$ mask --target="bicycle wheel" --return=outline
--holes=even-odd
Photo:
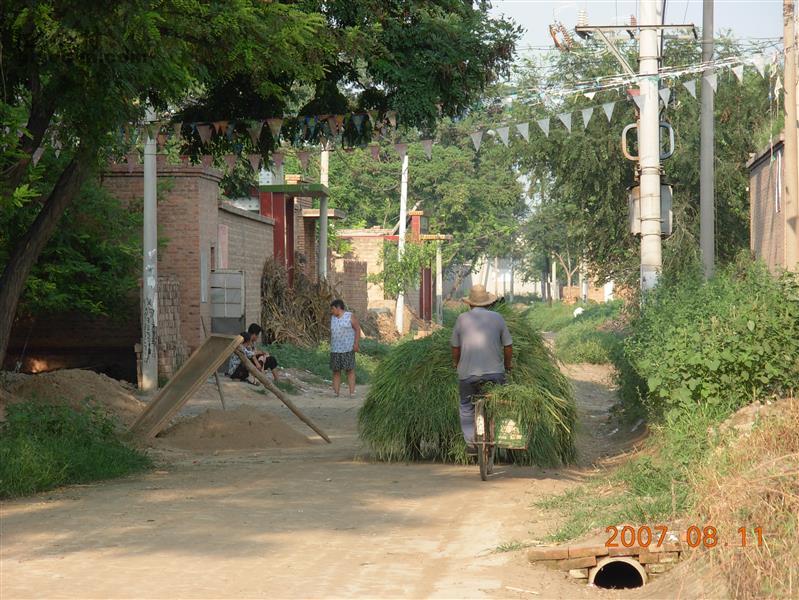
[[[488,425],[486,421],[484,404],[480,402],[475,405],[475,443],[477,447],[478,455],[478,462],[481,479],[485,482],[493,469],[493,464],[491,464],[491,445],[488,443],[490,435]]]
[[[487,474],[489,475],[493,473],[497,448],[496,446],[495,437],[496,433],[494,419],[492,418],[487,421],[487,425],[485,439],[485,445],[487,457],[486,461],[487,465]]]

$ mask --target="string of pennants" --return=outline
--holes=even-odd
[[[279,149],[286,119],[277,117],[253,121],[228,121],[181,123],[153,122],[134,128],[126,128],[124,135],[127,142],[134,141],[140,132],[157,142],[162,148],[169,138],[181,139],[184,128],[188,127],[191,133],[196,132],[202,145],[208,144],[214,136],[224,136],[232,142],[244,127],[253,144],[257,146],[266,125],[277,150],[271,154],[271,160],[277,170],[283,165],[284,155]],[[397,111],[388,111],[382,115],[376,110],[362,113],[294,117],[302,136],[318,134],[323,143],[334,141],[350,124],[360,136],[368,120],[377,136],[387,139],[389,130],[395,130],[397,125]],[[737,57],[661,72],[660,79],[675,78],[702,72],[712,66],[715,71],[701,75],[715,94],[718,88],[718,76],[715,70],[730,69],[739,83],[743,82],[745,64],[750,63],[761,77],[767,77],[768,65],[776,63],[777,54],[770,58],[762,53],[747,59]],[[574,126],[573,115],[578,111],[583,129],[587,128],[596,110],[601,109],[609,124],[612,120],[617,100],[564,112],[556,113],[534,121],[545,137],[549,137],[554,115],[570,135]],[[527,143],[530,139],[530,121],[482,128],[469,134],[474,150],[479,153],[486,132],[494,132],[499,143],[509,147],[512,130]],[[558,90],[556,96],[581,95],[592,100],[598,92],[615,89],[636,83],[640,77],[616,77],[612,83],[598,84],[575,84],[571,90]],[[628,89],[629,96],[641,111],[649,101],[663,101],[664,105],[668,105],[673,89],[665,86],[659,90],[658,97],[650,98],[636,89]],[[312,150],[305,147],[297,149],[296,154],[303,172],[307,169]],[[696,98],[698,77],[680,82],[691,97]],[[260,169],[262,158],[260,153],[249,153],[246,157],[254,171]],[[432,159],[433,139],[420,139],[420,143],[427,158]],[[394,150],[403,158],[407,152],[410,142],[398,142],[393,145]],[[229,169],[233,168],[242,154],[228,154],[223,157]],[[379,160],[380,146],[372,141],[368,146],[373,158]],[[138,152],[131,152],[126,157],[130,170],[138,161]],[[773,68],[775,94],[779,94],[783,84]],[[209,167],[213,159],[207,155],[202,157],[203,164]]]

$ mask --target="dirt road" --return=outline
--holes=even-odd
[[[421,597],[586,598],[597,594],[555,572],[533,569],[520,551],[495,552],[503,544],[541,540],[553,524],[530,507],[534,500],[577,484],[585,474],[581,469],[550,470],[501,466],[490,482],[481,482],[476,468],[435,464],[394,465],[370,463],[357,442],[355,421],[363,390],[353,399],[335,398],[321,387],[295,397],[297,404],[331,434],[334,445],[315,444],[302,448],[199,455],[160,449],[165,466],[145,475],[101,484],[74,487],[8,503],[2,507],[1,598],[196,598]],[[581,408],[583,465],[614,449],[614,439],[604,421],[613,396],[605,382],[607,370],[596,367],[571,370]],[[256,404],[274,412],[300,431],[308,432],[278,403],[237,384],[227,388],[228,404]],[[197,412],[217,403],[213,388],[206,385],[198,399],[187,410]]]

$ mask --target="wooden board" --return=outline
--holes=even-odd
[[[130,432],[148,438],[154,437],[167,425],[170,420],[199,388],[233,352],[243,341],[241,336],[211,334],[189,358],[149,404],[131,427]]]

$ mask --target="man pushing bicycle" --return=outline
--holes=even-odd
[[[505,372],[511,370],[513,349],[511,335],[505,322],[501,315],[486,308],[496,301],[496,296],[488,293],[483,285],[475,285],[471,289],[468,297],[463,300],[471,309],[459,315],[452,332],[451,342],[453,363],[458,372],[460,405],[460,421],[468,453],[473,455],[478,452],[474,444],[474,412],[473,397],[482,393],[482,386],[486,383],[504,384],[506,380]]]

